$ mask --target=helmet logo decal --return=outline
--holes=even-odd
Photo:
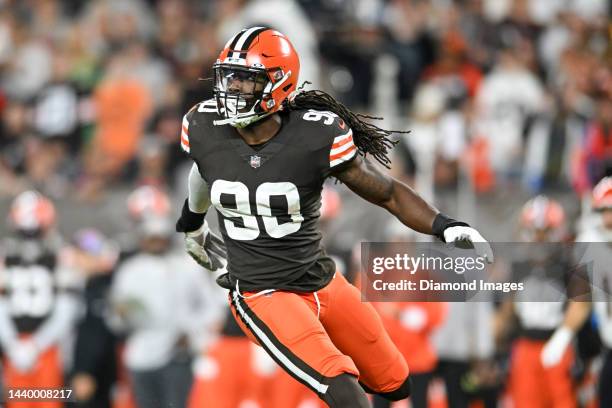
[[[273,78],[276,82],[277,81],[283,78],[283,73],[281,69],[277,70],[273,73]]]

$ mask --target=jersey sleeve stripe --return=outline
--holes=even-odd
[[[190,146],[189,140],[187,134],[184,132],[182,132],[181,137],[181,143],[187,145],[185,146]]]
[[[350,148],[343,152],[330,157],[330,167],[335,167],[335,166],[344,162],[348,161],[354,157],[357,151],[357,147],[353,144]]]
[[[190,151],[189,135],[188,131],[189,123],[187,118],[186,115],[184,116],[183,117],[181,135],[181,147],[185,152],[189,153]]]
[[[348,144],[353,144],[353,140],[352,135],[350,137],[346,138],[339,142],[333,144],[332,147],[332,152],[341,150],[340,148],[347,145]]]
[[[352,140],[352,130],[349,130],[348,132],[342,135],[335,137],[333,143],[332,148],[334,148],[338,147],[346,142],[346,140]]]
[[[330,154],[330,160],[335,156],[339,155],[355,146],[352,139],[350,139],[338,147],[334,148],[331,149]]]

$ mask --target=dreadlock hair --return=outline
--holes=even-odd
[[[353,139],[359,153],[365,157],[368,154],[372,155],[378,162],[389,169],[391,161],[388,156],[389,150],[395,146],[398,142],[391,139],[390,137],[393,133],[404,134],[411,131],[401,131],[387,130],[380,128],[365,120],[381,120],[382,118],[353,112],[343,104],[339,102],[329,94],[320,90],[303,90],[304,86],[311,83],[306,81],[297,89],[297,93],[283,102],[283,110],[289,110],[310,109],[330,111],[334,113],[347,123],[349,127],[353,132]]]

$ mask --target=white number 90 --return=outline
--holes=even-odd
[[[297,187],[292,182],[281,182],[273,183],[267,182],[258,186],[255,195],[257,216],[261,216],[266,233],[273,238],[280,238],[298,231],[304,218],[300,212],[300,199]],[[236,240],[254,240],[259,236],[260,232],[256,216],[251,213],[248,188],[244,183],[236,181],[216,180],[211,187],[211,202],[225,218],[224,223],[228,236]],[[277,217],[272,215],[271,196],[284,196],[287,201],[288,214],[291,218],[291,222],[279,223]],[[223,207],[221,200],[221,194],[234,195],[236,203],[236,208]],[[245,227],[238,226],[228,217],[241,218]]]

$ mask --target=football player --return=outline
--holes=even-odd
[[[59,344],[74,326],[78,315],[82,283],[82,277],[72,268],[67,266],[70,261],[68,253],[53,228],[55,223],[55,210],[51,201],[35,191],[27,191],[17,196],[11,206],[9,216],[9,226],[13,234],[11,238],[3,243],[4,261],[0,266],[0,342],[3,353],[3,380],[6,388],[59,388],[63,386],[63,369]],[[62,402],[55,401],[15,402],[8,401],[6,406],[55,408],[62,406]]]
[[[593,310],[597,318],[599,331],[604,348],[604,362],[600,372],[599,385],[599,407],[612,406],[612,390],[609,386],[612,380],[612,274],[608,268],[593,273],[593,283],[596,288],[601,288],[601,292],[594,294]],[[578,242],[597,244],[588,245],[597,264],[609,266],[612,255],[610,248],[612,241],[612,177],[606,177],[599,182],[593,190],[592,201],[592,208],[600,217],[599,222],[582,232],[577,238]]]
[[[321,246],[317,224],[323,181],[333,176],[363,198],[388,210],[407,226],[420,232],[434,235],[447,242],[462,240],[473,244],[478,255],[493,260],[490,246],[475,229],[440,213],[406,185],[390,177],[365,158],[367,154],[383,165],[389,165],[390,132],[365,121],[367,117],[353,113],[326,93],[317,90],[297,91],[300,61],[288,37],[267,27],[251,27],[236,34],[226,43],[214,66],[214,98],[197,104],[183,118],[181,146],[195,162],[189,177],[189,191],[176,230],[185,234],[187,251],[204,266],[213,270],[220,261],[220,250],[205,221],[205,215],[211,204],[217,210],[227,253],[227,272],[218,282],[228,289],[233,313],[247,335],[263,347],[284,370],[311,389],[331,407],[369,407],[366,392],[378,394],[390,400],[404,400],[410,393],[407,364],[385,331],[379,317],[371,305],[360,301],[360,293],[339,273]]]
[[[512,281],[524,283],[525,288],[512,297],[514,301],[505,302],[500,308],[500,329],[508,330],[513,314],[518,318],[519,330],[518,337],[512,348],[509,385],[510,396],[515,407],[577,407],[576,397],[571,370],[574,360],[573,339],[589,315],[590,304],[573,298],[576,291],[582,289],[581,280],[575,279],[572,257],[559,243],[564,240],[566,219],[564,210],[558,202],[545,196],[541,195],[528,201],[521,210],[520,218],[521,238],[527,244],[521,248],[525,250],[524,256],[512,264]]]

